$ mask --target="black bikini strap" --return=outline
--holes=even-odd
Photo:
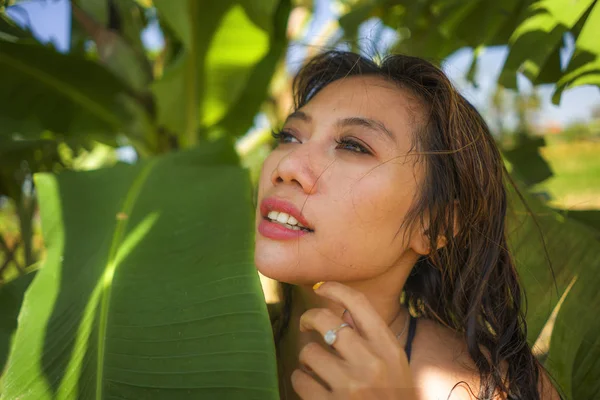
[[[416,318],[411,315],[410,314],[410,318],[408,330],[408,334],[407,341],[405,347],[405,352],[409,363],[411,358],[412,344],[416,331],[417,318]]]

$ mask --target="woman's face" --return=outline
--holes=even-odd
[[[289,116],[283,128],[278,146],[265,160],[260,177],[256,221],[255,263],[261,273],[276,280],[296,284],[310,284],[320,281],[334,280],[344,282],[367,280],[382,274],[408,258],[416,260],[411,232],[405,235],[402,223],[413,202],[422,174],[421,168],[408,153],[411,148],[418,112],[416,101],[392,83],[377,77],[350,77],[330,83],[304,106]],[[284,223],[289,214],[311,230],[292,228]],[[281,220],[270,223],[269,216]],[[288,224],[296,223],[293,218]]]

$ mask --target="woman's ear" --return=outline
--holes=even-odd
[[[429,255],[431,252],[431,243],[429,231],[429,218],[425,218],[422,224],[416,224],[411,236],[410,247],[417,253],[421,255]],[[454,207],[452,211],[452,215],[447,215],[447,219],[453,218],[453,232],[454,238],[458,233],[460,228],[459,219],[459,204],[456,199],[454,202]],[[443,235],[438,235],[436,243],[436,251],[446,246],[449,240]]]
[[[431,252],[430,245],[429,233],[428,228],[424,223],[429,221],[423,221],[423,223],[414,223],[414,228],[411,233],[410,238],[410,248],[418,254],[421,255],[427,255]]]

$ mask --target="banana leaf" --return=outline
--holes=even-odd
[[[253,265],[253,214],[248,174],[239,167],[231,143],[221,142],[191,151],[155,158],[133,166],[125,165],[89,172],[64,172],[57,177],[49,174],[35,175],[39,195],[43,234],[47,245],[47,259],[25,295],[14,342],[0,391],[3,399],[277,399],[278,395],[274,348],[267,311],[257,273]]]
[[[71,11],[73,22],[71,37],[78,37],[91,38],[95,43],[99,58],[99,62],[138,93],[143,93],[152,79],[152,70],[142,43],[140,33],[143,29],[142,13],[139,5],[131,0],[124,0],[117,2],[112,2],[93,0],[74,0],[71,5]]]
[[[0,74],[3,78],[0,82],[0,118],[14,121],[10,131],[3,130],[2,134],[38,134],[44,129],[67,135],[79,135],[88,134],[111,137],[126,130],[136,107],[125,86],[115,77],[103,68],[95,63],[78,56],[61,54],[48,47],[24,42],[11,42],[0,40]]]
[[[510,215],[510,246],[527,298],[527,308],[528,340],[556,382],[566,399],[585,399],[600,398],[600,366],[597,361],[600,354],[600,326],[596,313],[600,308],[600,273],[600,246],[595,233],[592,229],[545,206],[539,199],[526,195],[528,207],[523,206],[516,194],[512,193],[513,200]]]
[[[0,307],[2,311],[0,314],[0,375],[5,366],[14,332],[17,326],[17,320],[25,291],[31,282],[36,272],[34,272],[24,275],[8,283],[0,285]]]
[[[222,130],[233,136],[242,136],[251,128],[254,122],[254,118],[260,111],[262,100],[267,97],[269,90],[269,85],[276,72],[276,68],[285,52],[288,42],[286,33],[291,4],[291,0],[281,0],[274,13],[271,28],[273,32],[270,38],[269,52],[253,68],[245,86],[236,101],[232,102],[227,112],[219,123],[215,125],[215,130]]]
[[[553,95],[553,103],[559,104],[561,94],[566,89],[580,85],[595,85],[600,87],[600,41],[597,39],[600,34],[600,3],[596,2],[581,29],[575,45],[575,52],[564,74],[556,84],[556,89]]]
[[[183,51],[172,64],[167,66],[163,76],[151,86],[157,102],[158,118],[159,125],[163,126],[180,136],[184,147],[194,146],[198,139],[198,128],[217,124],[236,101],[241,96],[255,66],[268,54],[270,32],[255,25],[254,21],[271,20],[278,2],[271,1],[247,0],[243,2],[232,0],[213,0],[202,2],[191,0],[172,1],[156,0],[154,3],[161,19],[174,33],[183,45]]]
[[[497,82],[508,88],[516,88],[516,72],[521,72],[535,84],[558,83],[553,96],[553,103],[558,104],[563,91],[569,88],[582,85],[600,85],[600,69],[599,26],[600,2],[593,0],[581,0],[577,1],[553,0],[452,1],[445,0],[395,1],[374,0],[349,2],[343,8],[348,11],[340,17],[340,24],[344,31],[344,39],[353,42],[359,25],[373,16],[375,10],[383,23],[398,31],[400,39],[394,46],[393,50],[423,57],[439,63],[452,53],[466,46],[475,48],[504,45],[509,46],[509,53]],[[577,40],[574,54],[566,70],[562,70],[559,56],[564,34],[570,32]]]

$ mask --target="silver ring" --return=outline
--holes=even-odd
[[[338,327],[327,331],[323,337],[325,342],[330,346],[334,344],[334,343],[337,339],[337,332],[341,329],[345,327],[350,327],[350,324],[346,323],[343,323]]]

